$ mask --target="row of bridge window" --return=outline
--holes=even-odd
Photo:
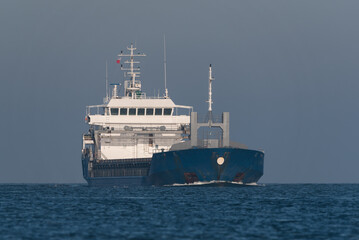
[[[163,115],[168,116],[172,114],[172,108],[112,108],[110,109],[111,115],[156,115],[161,116]]]

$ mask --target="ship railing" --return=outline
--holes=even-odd
[[[186,116],[190,116],[191,112],[193,111],[193,107],[191,106],[175,105],[173,113],[173,116],[181,116],[185,115]]]
[[[210,117],[210,115],[208,114],[204,115],[198,115],[197,120],[198,123],[208,123],[210,118],[211,119],[213,123],[222,123],[223,119],[223,118],[222,114],[212,114],[212,116]]]
[[[222,143],[221,139],[199,139],[198,141],[198,145],[196,145],[200,148],[216,148],[224,146],[223,145],[223,141]]]
[[[108,126],[97,126],[95,130],[101,130],[110,131],[108,130],[115,131],[125,131],[130,133],[131,132],[137,132],[135,133],[150,131],[163,131],[161,132],[168,131],[182,131],[182,126],[178,126],[177,124],[173,124],[164,126],[163,125],[159,126],[159,124],[155,124],[155,126],[151,126],[149,125],[143,126],[143,124],[137,126],[135,125],[128,126],[124,126],[124,124],[112,124]]]
[[[165,97],[159,96],[148,96],[144,93],[139,94],[141,95],[136,95],[136,98],[147,99],[162,99]]]
[[[90,105],[92,106],[87,106],[86,109],[86,115],[104,115],[105,113],[105,105]]]
[[[121,163],[133,163],[150,162],[151,160],[151,158],[131,158],[127,159],[100,159],[99,158],[98,163],[106,164]]]
[[[159,95],[157,96],[153,95],[155,96],[149,96],[144,92],[138,92],[140,93],[136,93],[135,98],[136,99],[165,99],[165,97],[163,96],[159,96]],[[116,98],[121,99],[132,99],[132,97],[124,96],[119,96]]]

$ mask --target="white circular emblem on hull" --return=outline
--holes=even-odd
[[[222,165],[224,162],[224,158],[223,157],[219,157],[217,160],[217,164],[220,165]]]

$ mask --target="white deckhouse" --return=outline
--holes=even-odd
[[[121,66],[121,70],[124,70],[126,79],[123,86],[124,93],[123,97],[118,95],[118,90],[119,84],[114,84],[111,97],[107,95],[102,105],[88,106],[86,110],[86,121],[90,127],[89,132],[83,135],[83,150],[88,149],[92,152],[95,157],[94,161],[106,161],[124,159],[138,159],[151,158],[153,153],[161,151],[168,151],[172,145],[187,140],[190,129],[190,114],[192,110],[191,106],[176,105],[170,98],[166,88],[164,97],[147,97],[145,93],[141,91],[141,85],[139,67],[134,66],[140,62],[133,58],[146,55],[142,54],[133,54],[136,49],[132,44],[128,48],[129,54],[122,53],[117,56],[122,57],[126,57],[130,58],[123,63],[128,67]]]

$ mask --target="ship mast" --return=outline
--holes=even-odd
[[[167,80],[167,76],[166,72],[167,74],[166,63],[167,65],[166,58],[166,43],[165,34],[164,36],[164,74],[165,90],[165,98],[168,98]]]
[[[210,125],[211,128],[212,120],[212,102],[213,104],[212,97],[212,82],[214,79],[212,76],[212,67],[210,63],[209,68],[209,97],[207,103],[208,101],[208,121]]]
[[[108,68],[107,59],[106,61],[106,75],[105,79],[106,83],[106,96],[105,100],[106,98],[105,102],[108,103],[109,101],[109,97],[108,82]]]
[[[131,46],[126,48],[131,52],[128,54],[124,54],[121,50],[121,53],[117,55],[120,57],[130,57],[130,59],[125,61],[124,63],[129,65],[129,67],[123,67],[123,65],[121,65],[121,70],[125,71],[125,77],[129,77],[130,78],[125,81],[125,95],[128,97],[132,97],[130,98],[135,99],[137,95],[137,93],[140,93],[141,89],[141,82],[138,80],[136,80],[136,76],[138,79],[140,76],[140,67],[136,67],[135,64],[139,64],[141,62],[133,60],[136,57],[142,56],[146,56],[145,54],[137,53],[139,54],[134,54],[134,52],[137,48],[136,49],[131,42]]]

